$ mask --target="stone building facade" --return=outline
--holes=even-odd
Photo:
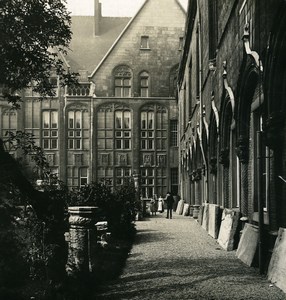
[[[232,0],[228,1],[216,0],[191,1],[189,4],[184,49],[179,72],[179,94],[178,98],[179,112],[180,161],[179,188],[182,198],[191,205],[192,211],[209,204],[236,211],[240,214],[240,227],[246,222],[258,226],[262,248],[263,268],[267,267],[279,228],[286,227],[285,142],[285,91],[283,82],[286,72],[285,26],[286,6],[285,1],[276,0],[268,1]]]
[[[151,197],[155,194],[164,195],[169,190],[178,193],[178,151],[177,134],[178,114],[177,103],[175,99],[177,71],[182,48],[186,12],[177,0],[166,0],[163,7],[160,0],[146,0],[133,18],[102,17],[101,12],[101,2],[95,0],[95,16],[72,16],[72,25],[73,37],[68,54],[64,59],[66,66],[72,70],[80,73],[80,83],[78,87],[61,88],[56,77],[50,78],[56,89],[56,96],[42,101],[28,89],[22,93],[24,100],[20,111],[11,111],[9,106],[2,100],[0,104],[1,122],[1,135],[4,136],[7,130],[24,130],[33,134],[39,145],[43,147],[53,172],[58,174],[60,179],[71,188],[82,186],[93,181],[104,180],[113,187],[121,185],[127,177],[140,178],[140,190],[143,197]]]

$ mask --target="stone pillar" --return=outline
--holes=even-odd
[[[67,274],[72,276],[83,275],[87,274],[93,271],[92,268],[92,256],[94,256],[94,251],[97,242],[95,222],[96,222],[95,214],[97,207],[83,206],[79,206],[75,207],[69,207],[68,210],[70,215],[69,220],[70,227],[68,237],[69,244],[68,251],[68,261],[66,267]]]

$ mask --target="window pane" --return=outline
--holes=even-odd
[[[131,82],[129,78],[125,78],[123,81],[123,85],[126,87],[131,85]]]
[[[68,145],[69,149],[73,149],[73,141],[71,138],[68,142]]]
[[[68,125],[69,123],[69,128],[74,128],[74,114],[71,110],[68,114],[68,120],[69,118]]]
[[[116,147],[117,149],[121,149],[121,140],[116,140]]]
[[[141,48],[147,48],[149,47],[148,43],[149,44],[148,42],[149,38],[148,36],[142,36],[141,39]]]
[[[98,128],[104,128],[105,126],[105,121],[104,123],[105,117],[105,112],[103,111],[104,112],[100,111],[102,112],[98,112],[97,117],[97,122]],[[71,126],[70,128],[72,128]]]
[[[153,129],[154,127],[154,112],[148,112],[148,129]]]
[[[143,97],[148,97],[148,88],[141,88],[140,96]]]
[[[45,139],[43,141],[43,148],[45,149],[49,149],[49,140]]]
[[[81,140],[80,139],[76,139],[76,149],[81,149]]]
[[[16,127],[17,122],[16,119],[16,114],[14,113],[10,113],[10,129],[16,129],[17,125]]]
[[[120,87],[116,87],[115,90],[115,97],[121,97],[121,88]]]
[[[57,147],[57,140],[53,139],[51,141],[51,149],[56,149]]]
[[[44,111],[43,114],[43,127],[45,128],[49,128],[49,113],[48,111]]]
[[[97,141],[97,145],[99,149],[105,149],[105,140],[103,139],[98,139]]]
[[[52,111],[51,114],[51,124],[52,126],[50,127],[55,128],[59,127],[57,126],[58,120],[58,112],[54,111]]]
[[[107,139],[106,142],[106,149],[112,149],[113,147],[113,140],[111,139]]]
[[[148,78],[141,78],[141,87],[148,87]]]
[[[115,124],[117,129],[121,129],[122,127],[122,112],[116,111],[115,114]]]
[[[125,88],[127,87],[123,88],[123,93],[124,97],[129,97],[130,95],[130,90],[131,92],[130,88]]]
[[[55,130],[52,130],[51,133],[52,138],[53,137],[57,137],[57,133],[59,133]]]
[[[146,128],[147,120],[147,112],[142,112],[141,115],[141,127],[142,129],[146,129],[147,127]]]
[[[130,126],[130,112],[124,112],[124,128],[128,129],[132,128]]]
[[[87,168],[81,168],[80,171],[81,174],[79,175],[82,177],[87,177]]]
[[[124,140],[124,149],[129,149],[130,147],[130,141],[128,140]]]
[[[81,128],[81,112],[79,111],[77,111],[75,115],[76,115],[76,128]]]
[[[114,124],[113,126],[114,123],[113,118],[113,112],[109,111],[107,111],[106,114],[106,123],[105,128],[113,128]]]
[[[122,86],[122,79],[118,78],[116,78],[115,81],[115,86]]]
[[[48,130],[44,130],[43,133],[44,138],[45,137],[49,137],[49,131]]]

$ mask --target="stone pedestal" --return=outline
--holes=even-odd
[[[83,206],[76,207],[69,207],[68,211],[70,215],[69,220],[70,227],[69,232],[67,236],[69,246],[68,249],[68,261],[66,267],[67,274],[72,276],[79,275],[83,275],[93,271],[92,256],[95,250],[97,242],[96,229],[95,225],[96,221],[95,214],[97,207]]]
[[[196,219],[197,219],[199,215],[200,205],[193,205],[193,218]]]

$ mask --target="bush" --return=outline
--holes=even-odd
[[[106,220],[108,223],[108,228],[114,237],[121,238],[127,238],[133,235],[134,231],[134,223],[135,217],[140,207],[133,181],[129,179],[124,184],[112,191],[110,187],[103,182],[92,183],[72,192],[69,205],[77,205],[82,206],[89,205],[98,207],[98,220]]]

